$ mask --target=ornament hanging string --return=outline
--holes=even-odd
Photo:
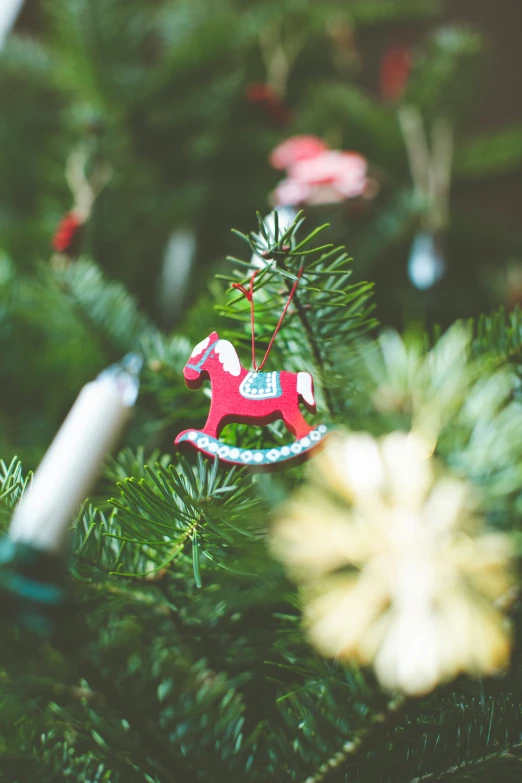
[[[250,303],[251,313],[252,354],[252,366],[256,372],[261,371],[266,362],[270,352],[296,290],[303,271],[304,267],[300,267],[297,277],[288,298],[265,354],[259,366],[256,364],[255,353],[255,307],[253,298],[254,288],[254,283],[256,276],[260,270],[256,270],[251,278],[249,290],[239,283],[233,283],[232,287],[241,291]]]

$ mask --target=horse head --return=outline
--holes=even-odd
[[[188,387],[195,389],[200,388],[203,382],[209,378],[208,366],[206,367],[208,361],[213,355],[215,347],[219,340],[218,332],[213,332],[195,346],[188,361],[183,370],[183,374]]]
[[[228,340],[220,339],[217,332],[212,332],[209,336],[196,345],[183,371],[186,382],[189,387],[195,389],[199,388],[205,380],[209,379],[213,370],[219,372],[224,372],[236,377],[241,375],[241,365],[234,347]]]

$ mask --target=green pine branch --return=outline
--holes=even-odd
[[[140,478],[127,477],[119,485],[121,496],[110,501],[113,511],[107,512],[89,507],[79,520],[77,550],[80,561],[120,576],[140,578],[162,573],[173,564],[190,561],[196,586],[202,585],[201,569],[221,567],[242,572],[248,569],[248,560],[243,562],[239,556],[243,539],[249,539],[256,535],[256,519],[262,503],[249,476],[235,469],[221,472],[219,460],[208,463],[200,457],[194,467],[182,458],[177,465],[166,465],[166,459],[152,467],[145,465]]]
[[[461,143],[456,150],[454,172],[456,177],[474,179],[491,176],[498,176],[518,170],[522,165],[522,125],[518,124],[492,133],[474,138],[465,143]]]
[[[499,783],[516,783],[520,780],[522,773],[522,743],[518,742],[505,749],[494,751],[480,758],[461,761],[440,773],[428,772],[412,779],[407,783],[490,783],[493,779]]]
[[[303,336],[310,356],[303,356],[305,364],[310,364],[321,385],[323,398],[329,415],[334,418],[337,406],[330,392],[329,381],[336,371],[334,354],[339,341],[348,344],[374,327],[377,322],[370,316],[373,309],[371,301],[372,284],[366,283],[351,283],[350,257],[343,247],[318,244],[317,238],[325,226],[315,229],[302,239],[298,234],[304,220],[301,212],[288,229],[280,232],[276,210],[274,229],[258,215],[259,231],[248,236],[235,232],[245,241],[254,257],[259,259],[254,289],[254,303],[256,307],[256,336],[261,343],[269,340],[301,269],[302,275],[293,298],[293,308],[288,313],[282,330],[277,339],[285,356],[295,355],[294,346],[300,343],[302,356]],[[250,305],[242,295],[234,291],[222,310],[224,314],[244,321]],[[247,270],[248,277],[227,277],[228,282],[239,282],[246,288],[256,268],[252,263],[230,258],[232,262]],[[244,339],[244,332],[238,335]]]
[[[442,6],[439,0],[401,0],[391,3],[386,0],[352,0],[347,4],[346,9],[356,24],[360,26],[387,23],[391,24],[404,22],[405,19],[410,20],[417,18],[426,18],[434,17],[440,14],[442,10]]]
[[[411,103],[422,109],[425,114],[432,117],[441,115],[453,117],[453,121],[462,114],[463,108],[467,108],[469,94],[476,75],[475,65],[483,49],[483,42],[481,36],[469,28],[454,25],[436,29],[422,55],[416,58],[403,100],[407,103]]]
[[[336,142],[342,147],[355,150],[367,156],[374,166],[386,167],[387,175],[405,163],[404,146],[394,111],[390,110],[390,106],[377,103],[363,91],[352,84],[327,82],[317,86],[313,86],[308,89],[299,111],[299,129],[308,132],[312,131],[328,139],[334,129],[335,134],[341,133],[341,138]]]
[[[14,456],[10,463],[6,464],[3,460],[0,460],[0,508],[4,515],[10,513],[18,503],[31,479],[31,473],[24,477],[21,461]]]
[[[71,264],[65,271],[56,273],[56,282],[70,304],[91,333],[97,337],[109,356],[120,355],[130,350],[139,350],[141,340],[152,340],[156,334],[156,330],[147,318],[139,311],[136,300],[121,283],[108,280],[96,264],[84,259]]]
[[[507,363],[517,365],[522,361],[522,313],[518,307],[507,314],[503,307],[489,315],[482,314],[476,319],[470,319],[467,325],[472,341],[472,350],[474,355],[488,357],[498,364]]]

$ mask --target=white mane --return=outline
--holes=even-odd
[[[238,356],[234,347],[228,340],[220,339],[217,343],[214,349],[223,367],[224,371],[236,377],[240,375],[241,369],[241,365]]]
[[[210,336],[209,336],[203,340],[196,345],[193,350],[191,354],[191,358],[193,358],[197,356],[201,353],[206,349],[208,345],[210,340]]]

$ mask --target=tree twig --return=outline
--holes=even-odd
[[[469,760],[464,760],[452,766],[441,772],[430,772],[414,778],[409,781],[409,783],[424,783],[424,781],[431,781],[433,782],[445,780],[447,776],[455,774],[466,770],[471,770],[479,765],[488,763],[490,761],[501,759],[509,759],[514,758],[521,761],[520,756],[512,756],[513,752],[522,748],[522,742],[518,742],[510,747],[490,753],[475,759]]]
[[[314,331],[308,317],[304,306],[296,292],[293,298],[295,308],[304,330],[311,349],[315,364],[324,378],[326,368],[324,360],[318,344],[315,337]],[[330,417],[333,417],[335,408],[331,392],[327,386],[323,381],[322,388],[324,398],[328,411]],[[290,290],[290,282],[286,281],[287,288]]]
[[[307,778],[303,783],[336,783],[344,780],[348,767],[358,761],[372,748],[391,732],[399,722],[411,700],[402,696],[389,703],[386,711],[376,714],[370,727],[362,731],[352,740],[345,742],[341,749],[324,763],[319,768],[315,774]]]

